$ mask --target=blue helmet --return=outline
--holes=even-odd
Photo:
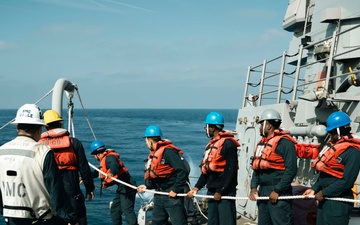
[[[104,149],[105,151],[105,146],[103,142],[98,140],[96,140],[92,142],[90,146],[90,150],[92,155],[96,154],[97,151],[101,149]]]
[[[224,125],[224,119],[221,113],[217,112],[210,112],[207,116],[205,122],[203,123],[207,124],[222,125]]]
[[[349,125],[352,121],[349,116],[346,113],[338,111],[337,112],[333,112],[328,118],[327,120],[327,124],[326,131],[328,132],[337,128],[344,127],[342,126]]]
[[[160,127],[156,125],[151,125],[147,127],[144,133],[144,137],[158,137],[156,136],[161,137],[162,135],[162,133]]]

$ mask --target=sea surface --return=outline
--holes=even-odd
[[[143,184],[143,177],[144,161],[149,153],[144,141],[143,135],[147,126],[152,125],[160,125],[163,134],[163,138],[170,139],[173,143],[185,152],[184,156],[191,166],[190,183],[194,185],[199,175],[199,164],[201,160],[203,151],[205,146],[209,140],[206,136],[204,128],[204,121],[208,113],[212,111],[217,111],[223,114],[225,121],[225,130],[234,130],[237,116],[237,109],[90,109],[85,112],[80,109],[75,109],[74,114],[75,137],[82,141],[89,162],[97,167],[100,163],[90,154],[89,147],[91,143],[95,138],[91,130],[92,129],[97,139],[103,141],[107,148],[114,148],[121,156],[121,158],[138,185]],[[100,180],[95,178],[95,199],[90,202],[86,202],[88,223],[90,225],[112,225],[109,210],[109,204],[114,196],[115,186],[102,190],[102,197],[100,197]],[[17,135],[15,126],[11,124],[0,130],[0,145],[12,139]],[[13,110],[0,110],[0,128],[16,116],[16,109]],[[151,194],[144,194],[136,198],[135,212],[137,213],[143,201],[147,201],[151,198]],[[6,225],[2,218],[0,218],[0,225]],[[89,126],[85,116],[86,115],[91,125]],[[65,128],[67,128],[67,121],[65,121]],[[66,115],[65,111],[62,115]]]

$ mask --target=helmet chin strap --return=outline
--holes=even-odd
[[[340,130],[341,129],[337,128],[336,129],[338,136],[338,140],[342,139],[341,138],[340,134]]]
[[[265,137],[265,130],[266,122],[268,121],[264,120],[262,132],[262,136]]]
[[[146,145],[149,149],[151,152],[153,150],[150,143],[148,142],[150,142],[147,137],[145,139]]]
[[[211,137],[209,131],[209,124],[206,124],[206,134],[209,139]]]

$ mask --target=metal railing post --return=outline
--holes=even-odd
[[[331,76],[333,58],[335,50],[335,48],[336,36],[337,34],[336,29],[333,33],[333,35],[332,39],[330,55],[327,64],[327,71],[325,83],[324,87],[327,92],[329,89],[328,84],[329,86],[330,74]]]
[[[279,82],[278,90],[277,99],[277,103],[280,103],[281,99],[281,95],[283,80],[284,72],[285,64],[286,52],[284,51],[282,55],[282,59],[280,71]]]
[[[244,91],[243,100],[242,108],[244,108],[246,104],[247,94],[249,82],[251,70],[251,69],[250,65],[248,68],[246,80],[245,85]]]
[[[296,100],[297,90],[298,83],[300,71],[302,55],[303,51],[303,45],[300,45],[299,49],[299,53],[296,69],[294,83],[294,90],[292,99],[293,101]]]
[[[264,82],[266,67],[267,62],[265,59],[263,62],[263,66],[262,71],[260,83],[259,98],[259,106],[261,106],[262,100],[263,90]]]

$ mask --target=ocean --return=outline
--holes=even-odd
[[[144,160],[148,157],[149,151],[146,146],[143,137],[146,127],[150,125],[159,125],[162,131],[164,139],[170,139],[173,143],[185,152],[184,156],[191,166],[190,181],[192,185],[194,185],[200,172],[198,166],[201,160],[203,151],[205,146],[209,140],[206,136],[204,129],[204,121],[208,113],[212,111],[217,111],[223,114],[225,121],[225,130],[231,130],[235,129],[237,114],[237,109],[88,109],[86,113],[97,140],[103,141],[107,148],[115,149],[121,156],[121,158],[131,175],[136,180],[137,185],[144,184],[143,177]],[[88,223],[90,225],[112,225],[109,210],[109,204],[114,196],[115,187],[110,187],[102,190],[102,197],[100,197],[99,186],[100,188],[100,179],[95,179],[95,199],[90,202],[86,202]],[[79,109],[74,109],[74,115],[75,137],[82,141],[89,162],[98,167],[99,163],[90,153],[89,147],[94,138],[83,111]],[[11,124],[0,130],[0,145],[12,139],[17,135],[15,126]],[[16,110],[0,110],[0,128],[16,116]],[[136,215],[144,199],[147,200],[152,196],[146,194],[139,197],[137,194],[135,209]],[[1,218],[0,225],[5,225],[5,222]],[[68,126],[65,120],[65,126]],[[64,111],[63,115],[67,115]]]

